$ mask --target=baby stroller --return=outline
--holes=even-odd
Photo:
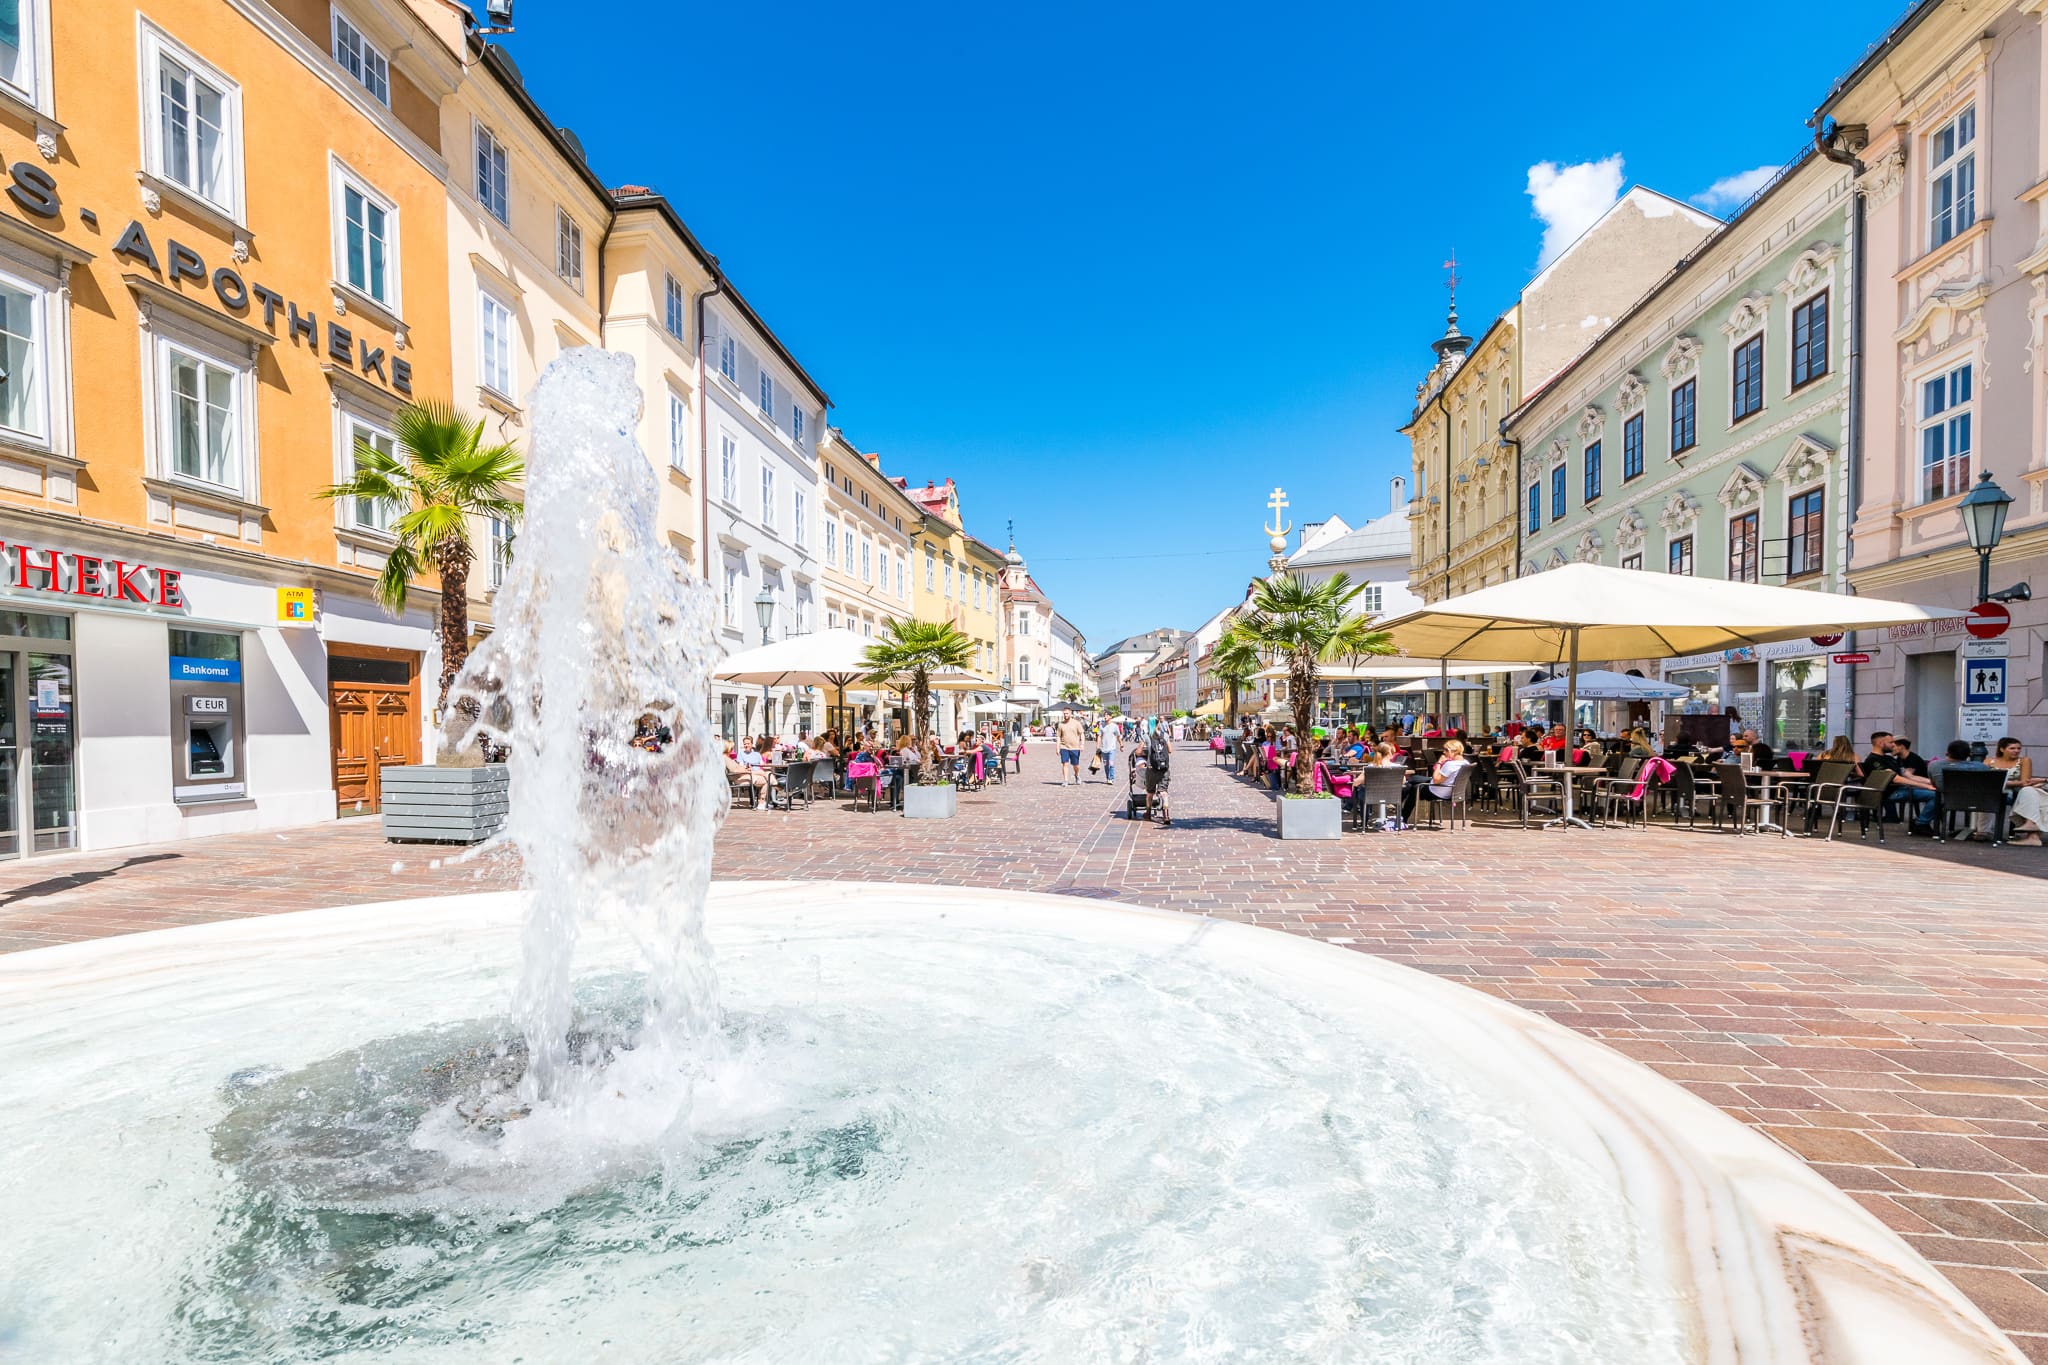
[[[1164,822],[1167,818],[1167,793],[1164,785],[1159,789],[1156,807],[1151,793],[1147,791],[1146,778],[1149,767],[1141,749],[1132,753],[1127,768],[1127,789],[1126,818],[1134,820],[1159,818]]]

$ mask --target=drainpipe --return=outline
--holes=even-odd
[[[1455,370],[1444,381],[1437,394],[1435,400],[1444,419],[1445,436],[1444,440],[1445,464],[1443,483],[1439,495],[1443,508],[1445,567],[1443,577],[1443,594],[1446,599],[1451,595],[1450,575],[1451,555],[1450,539],[1451,519],[1450,485],[1453,455],[1451,429],[1446,398],[1450,378],[1456,374]]]
[[[1815,149],[1829,161],[1851,168],[1851,219],[1848,248],[1850,261],[1849,352],[1847,367],[1848,437],[1845,459],[1844,533],[1840,539],[1837,574],[1840,588],[1848,593],[1847,564],[1853,536],[1853,519],[1860,502],[1863,427],[1863,379],[1862,370],[1867,280],[1867,201],[1853,181],[1867,169],[1858,156],[1835,145],[1846,131],[1831,118],[1822,121],[1814,132]],[[1847,665],[1843,733],[1854,734],[1856,664]],[[1852,652],[1857,648],[1857,632],[1851,631],[1845,640]]]
[[[1522,521],[1524,505],[1520,464],[1522,445],[1518,438],[1512,438],[1507,434],[1508,420],[1504,415],[1498,423],[1499,442],[1503,447],[1510,446],[1514,448],[1514,476],[1511,482],[1509,500],[1511,516],[1515,529],[1515,543],[1509,571],[1510,578],[1519,577],[1525,527]],[[1512,675],[1510,675],[1510,685],[1503,700],[1503,722],[1508,718],[1513,709]]]
[[[712,285],[696,297],[697,378],[700,419],[700,545],[703,579],[708,584],[712,584],[710,546],[712,538],[709,519],[709,479],[708,370],[706,322],[708,300],[725,291],[726,283],[714,257],[711,263]]]

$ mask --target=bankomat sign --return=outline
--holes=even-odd
[[[4,565],[5,586],[17,590],[132,604],[173,611],[187,611],[180,570],[60,549],[46,549],[0,540],[0,565]]]

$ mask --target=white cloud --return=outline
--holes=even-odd
[[[1527,188],[1535,214],[1545,225],[1538,268],[1549,265],[1619,199],[1623,184],[1623,158],[1618,153],[1597,161],[1562,165],[1545,161],[1529,167]]]
[[[1692,204],[1712,212],[1723,213],[1744,203],[1777,173],[1780,168],[1775,165],[1765,165],[1720,179],[1707,189],[1691,197]]]

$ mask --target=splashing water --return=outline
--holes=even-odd
[[[711,595],[657,530],[658,492],[651,465],[631,435],[642,404],[630,359],[592,348],[565,351],[542,375],[530,399],[534,420],[524,522],[498,601],[495,630],[467,663],[456,683],[449,715],[468,726],[460,747],[489,743],[511,752],[510,811],[504,836],[520,853],[530,896],[515,1011],[525,1042],[526,1065],[517,1087],[521,1103],[565,1102],[589,1075],[571,1064],[572,968],[581,923],[599,915],[616,921],[638,945],[647,967],[647,1012],[632,1042],[640,1084],[688,1102],[661,1074],[677,1049],[712,1037],[717,1018],[716,984],[702,921],[713,837],[727,809],[719,752],[702,707],[715,654]],[[601,1088],[615,1098],[625,1093],[614,1077]]]

